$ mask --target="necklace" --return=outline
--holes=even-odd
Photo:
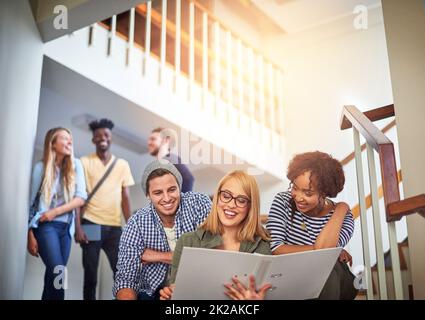
[[[310,238],[313,238],[307,226],[307,223],[305,219],[304,214],[300,212],[302,223],[301,221],[300,228],[304,231],[306,231]],[[323,210],[326,206],[328,202],[328,201],[331,203],[328,199],[325,198],[323,204],[318,211],[316,215],[310,216],[316,219],[319,215]]]
[[[307,226],[304,220],[304,216],[303,218],[301,213],[302,220],[304,221],[302,221],[300,226],[302,230],[306,231],[307,230]]]
[[[302,222],[301,222],[300,226],[302,230],[306,232],[308,236],[311,240],[314,240],[314,236],[312,236],[312,234],[310,232],[309,228],[307,227],[307,223],[304,217],[303,213],[300,213]]]

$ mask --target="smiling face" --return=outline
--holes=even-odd
[[[111,144],[112,138],[112,133],[110,129],[106,128],[98,128],[93,132],[93,136],[92,141],[95,145],[97,151],[101,151],[103,152],[109,150]]]
[[[247,216],[250,209],[250,200],[248,195],[244,191],[240,183],[239,183],[234,179],[229,179],[224,183],[220,189],[217,205],[218,216],[221,223],[224,228],[238,228],[242,227],[242,223]]]
[[[148,195],[162,221],[169,220],[174,217],[176,213],[180,203],[180,192],[178,184],[176,178],[171,174],[166,174],[149,180],[148,185]]]
[[[298,210],[303,213],[307,213],[315,209],[319,204],[320,193],[318,191],[313,181],[311,181],[311,171],[307,171],[294,179],[291,192],[291,195],[295,203]]]
[[[72,153],[72,138],[70,134],[66,131],[64,130],[60,130],[56,135],[52,144],[52,148],[56,153],[57,155],[62,156],[70,156]]]

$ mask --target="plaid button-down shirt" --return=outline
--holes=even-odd
[[[137,293],[144,292],[151,295],[163,284],[168,272],[169,265],[164,263],[157,263],[141,264],[141,258],[146,248],[163,252],[171,252],[162,223],[152,203],[151,203],[144,208],[138,210],[129,220],[127,225],[120,239],[117,269],[113,291],[114,297],[122,288],[131,288]],[[186,193],[181,193],[180,205],[176,213],[175,222],[176,238],[178,239],[182,234],[196,230],[199,224],[203,222],[211,210],[211,201],[208,196],[194,192],[188,192]]]

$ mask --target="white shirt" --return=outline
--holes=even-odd
[[[174,251],[176,245],[177,239],[176,240],[175,224],[172,228],[168,228],[164,227],[164,231],[165,231],[167,239],[167,241],[172,252],[173,251]]]

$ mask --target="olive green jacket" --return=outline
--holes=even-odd
[[[214,235],[204,229],[198,228],[196,231],[183,234],[177,242],[173,255],[172,263],[168,280],[168,284],[174,284],[183,248],[184,247],[189,247],[213,249],[221,245],[222,243],[222,239],[220,235]],[[267,255],[271,255],[270,243],[257,235],[254,242],[248,241],[244,241],[241,243],[239,251],[247,253],[257,253]]]

